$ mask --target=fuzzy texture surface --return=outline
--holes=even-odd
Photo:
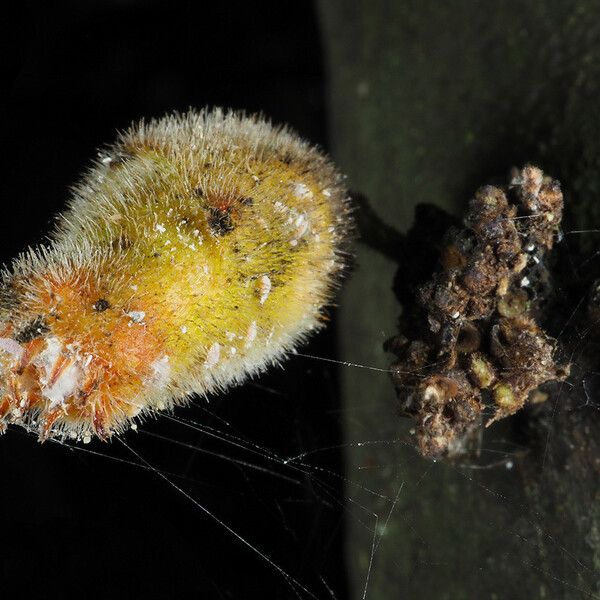
[[[3,385],[0,414],[3,426],[12,421],[38,431],[40,438],[67,436],[88,441],[95,435],[103,439],[128,428],[134,417],[173,407],[192,395],[219,392],[278,362],[310,333],[325,324],[324,307],[331,301],[345,266],[346,248],[351,226],[350,210],[341,176],[324,155],[285,128],[277,128],[262,119],[216,110],[174,115],[134,126],[103,152],[75,188],[67,210],[61,214],[49,244],[23,254],[4,275],[0,295],[0,365]]]

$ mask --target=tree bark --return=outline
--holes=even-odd
[[[366,194],[381,220],[404,230],[410,226],[416,203],[430,202],[457,215],[478,186],[531,160],[563,183],[568,214],[565,230],[600,228],[600,116],[600,3],[587,0],[516,1],[476,3],[469,0],[408,2],[322,0],[318,3],[328,72],[330,128],[334,158],[349,178],[349,186]],[[361,598],[367,583],[367,597],[382,600],[396,598],[600,598],[600,413],[592,401],[582,407],[572,392],[590,381],[583,370],[581,379],[556,390],[543,408],[526,421],[522,416],[495,427],[482,441],[492,464],[494,449],[506,450],[519,435],[511,470],[504,466],[479,471],[451,463],[431,463],[419,457],[410,442],[411,422],[395,416],[394,391],[389,378],[380,373],[348,368],[343,370],[349,508],[347,554],[353,597]],[[383,341],[394,334],[400,309],[391,288],[398,264],[362,243],[357,245],[357,267],[340,300],[340,353],[346,360],[385,367],[391,360],[382,350]],[[567,237],[568,243],[597,249],[600,234]],[[586,338],[587,352],[596,356],[592,332]]]

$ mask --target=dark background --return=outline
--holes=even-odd
[[[278,122],[287,122],[308,139],[326,147],[322,58],[314,7],[308,2],[196,2],[109,0],[101,2],[24,3],[18,15],[3,19],[11,50],[2,61],[8,86],[0,116],[3,154],[1,186],[2,220],[0,251],[5,262],[29,245],[40,241],[68,196],[68,189],[99,147],[135,119],[162,115],[170,110],[216,105],[263,112]],[[152,472],[114,459],[138,462],[121,444],[94,442],[80,451],[49,443],[42,445],[16,427],[0,439],[0,505],[1,511],[0,570],[2,597],[12,597],[11,587],[23,598],[296,598],[294,591],[280,574]],[[329,451],[310,459],[320,470],[316,478],[162,418],[124,436],[127,443],[205,506],[318,597],[344,596],[343,543],[340,454]],[[298,356],[279,369],[223,397],[176,411],[177,415],[250,439],[282,457],[340,443],[337,383],[335,368]],[[334,324],[304,351],[323,356],[335,356]],[[198,452],[152,436],[148,432],[202,448]],[[236,458],[258,465],[263,471],[231,461]],[[205,451],[221,453],[225,459],[208,455]],[[275,477],[273,470],[291,480]]]

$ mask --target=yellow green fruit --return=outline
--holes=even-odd
[[[331,300],[344,269],[350,217],[342,178],[325,156],[285,128],[274,127],[263,119],[215,110],[175,115],[134,126],[105,151],[77,185],[67,210],[61,214],[49,244],[23,254],[4,275],[0,299],[0,365],[4,375],[0,414],[3,423],[15,421],[38,431],[41,439],[55,435],[89,439],[94,433],[103,439],[130,426],[133,417],[181,403],[190,395],[221,391],[278,361],[324,322],[324,308]]]

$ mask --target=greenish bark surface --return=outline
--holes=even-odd
[[[562,181],[572,218],[565,228],[600,228],[600,3],[591,1],[505,2],[388,2],[320,0],[319,9],[329,80],[329,114],[334,157],[349,179],[349,185],[367,195],[381,219],[404,230],[411,224],[415,204],[428,201],[458,214],[477,186],[529,160]],[[347,555],[353,597],[361,598],[371,563],[366,597],[376,599],[411,598],[600,598],[600,423],[597,409],[575,407],[559,394],[515,448],[514,466],[478,470],[423,460],[410,446],[410,422],[396,417],[392,383],[381,373],[349,368],[343,370],[346,423],[349,509]],[[348,360],[385,367],[390,360],[382,351],[382,341],[394,334],[399,310],[391,289],[396,264],[359,243],[356,270],[341,299],[341,355]],[[507,450],[514,426],[499,424],[482,445],[492,464],[495,450]],[[600,239],[591,235],[586,243],[597,248]],[[373,527],[379,534],[373,547]]]

